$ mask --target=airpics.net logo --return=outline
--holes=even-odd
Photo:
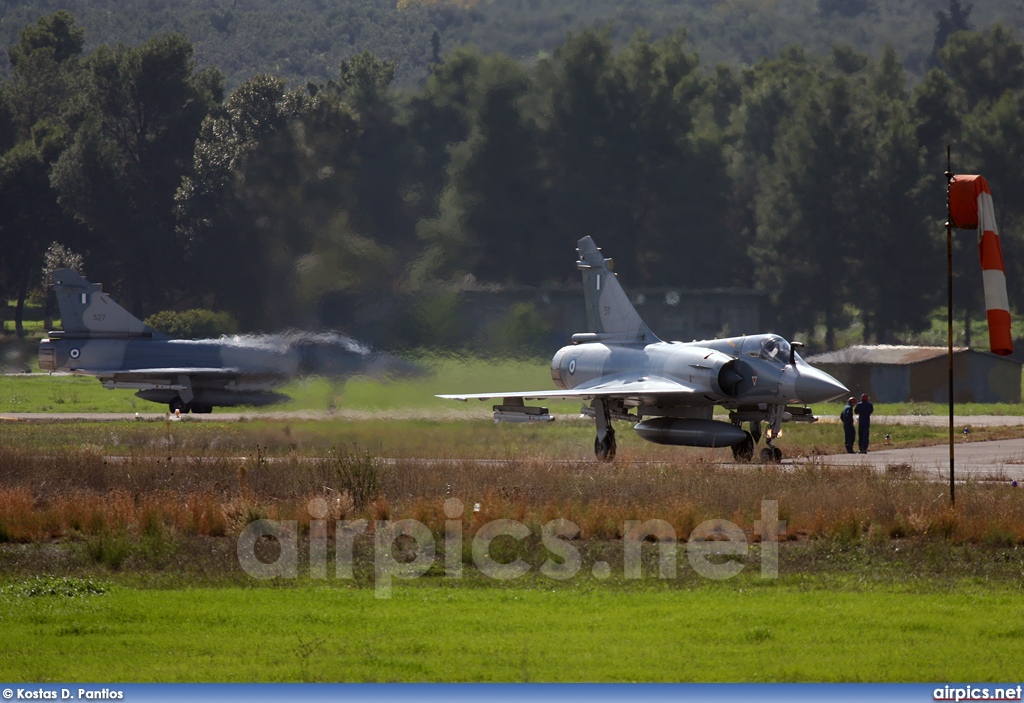
[[[413,519],[375,521],[373,533],[373,573],[376,598],[390,598],[394,579],[409,580],[423,576],[437,563],[436,537],[424,523]],[[298,521],[255,520],[244,528],[237,541],[237,559],[245,573],[256,579],[299,578],[299,556]],[[747,565],[730,557],[747,558],[751,549],[743,529],[728,520],[714,518],[697,525],[682,544],[689,566],[701,577],[717,580],[732,578],[745,569]],[[680,544],[673,525],[663,519],[627,520],[623,525],[623,578],[642,579],[642,549],[645,542],[653,542],[658,555],[657,576],[663,579],[676,578]],[[501,537],[521,542],[534,535],[529,526],[513,519],[499,519],[482,524],[470,540],[472,563],[485,577],[506,581],[526,576],[535,567],[519,557],[504,563],[492,557],[492,544]],[[540,531],[541,543],[550,556],[537,569],[542,576],[559,581],[574,578],[585,569],[581,553],[572,542],[581,532],[579,525],[565,519],[555,519],[544,524]],[[761,502],[761,519],[755,522],[753,534],[760,538],[760,577],[778,578],[778,537],[785,534],[785,522],[778,520],[778,501],[765,500]],[[444,577],[454,579],[463,578],[464,504],[454,497],[444,502],[445,517],[443,543]],[[309,578],[326,579],[328,575],[328,504],[322,497],[309,501]],[[334,578],[354,579],[355,540],[369,529],[368,520],[343,520],[334,522]],[[257,543],[268,538],[276,541],[279,548],[275,560],[266,562],[257,557]],[[612,576],[612,564],[598,560],[588,566],[591,577],[602,580]],[[411,559],[395,559],[394,548],[398,539],[414,550]]]

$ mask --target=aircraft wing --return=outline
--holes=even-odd
[[[116,369],[76,369],[72,372],[79,375],[88,375],[97,377],[101,379],[111,379],[115,381],[137,381],[150,380],[156,378],[167,378],[176,379],[180,376],[187,376],[194,379],[223,379],[227,380],[240,378],[255,379],[265,379],[280,378],[286,374],[273,371],[255,371],[237,368],[213,367],[209,368],[195,367],[169,367],[167,368]]]
[[[688,399],[695,403],[705,400],[704,396],[710,389],[663,378],[645,378],[634,380],[618,378],[604,380],[569,390],[553,390],[518,392],[498,392],[475,394],[449,394],[436,396],[441,398],[465,401],[472,399],[485,400],[495,398],[516,398],[524,400],[589,400],[597,397],[640,401],[642,399],[657,397],[673,397],[685,403]]]
[[[214,367],[209,368],[195,367],[166,367],[161,368],[119,369],[96,369],[80,368],[73,370],[76,374],[97,376],[102,375],[177,375],[181,374],[194,375],[237,375],[241,371],[236,368]]]

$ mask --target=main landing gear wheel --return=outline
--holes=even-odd
[[[737,444],[732,446],[732,450],[735,462],[750,462],[754,455],[754,439],[748,431],[744,440]]]
[[[169,406],[170,411],[173,415],[179,412],[184,414],[189,412],[189,407],[181,398],[176,396],[175,398],[170,401]]]
[[[598,460],[604,462],[610,462],[614,459],[616,452],[616,444],[614,431],[609,428],[603,441],[599,438],[595,438],[595,454]]]
[[[778,447],[770,446],[762,449],[761,454],[761,461],[764,463],[776,463],[780,462],[783,456],[781,451]]]

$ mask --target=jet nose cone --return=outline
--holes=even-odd
[[[795,390],[801,402],[809,404],[828,401],[840,396],[848,395],[849,391],[844,385],[827,373],[814,368],[802,368],[795,382]]]

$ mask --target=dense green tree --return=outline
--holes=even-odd
[[[867,122],[856,109],[862,98],[848,78],[838,77],[828,80],[802,100],[789,128],[780,138],[775,180],[765,185],[758,203],[759,227],[756,246],[758,283],[771,293],[778,306],[780,323],[790,331],[811,329],[819,323],[825,326],[825,347],[834,349],[836,329],[847,322],[845,304],[862,302],[865,283],[858,283],[865,264],[871,265],[867,231],[874,225],[862,195],[873,157]]]
[[[965,94],[968,109],[974,109],[980,102],[997,100],[1008,90],[1018,91],[1024,86],[1024,46],[1014,32],[998,23],[989,30],[981,32],[961,32],[952,36],[939,55],[943,66],[955,83]]]
[[[49,167],[54,155],[62,146],[59,139],[40,130],[36,140],[24,140],[0,157],[0,239],[3,243],[3,250],[0,256],[0,277],[5,293],[13,295],[17,299],[14,317],[16,332],[19,337],[24,335],[22,322],[25,302],[29,291],[39,284],[38,273],[49,238],[65,235],[72,224],[64,216],[50,188],[49,179]]]
[[[777,302],[782,332],[809,331],[822,324],[830,346],[840,325],[859,318],[866,340],[895,341],[923,326],[941,291],[932,271],[941,267],[936,208],[947,144],[954,145],[954,168],[984,173],[994,188],[1013,302],[1024,294],[1023,208],[1012,195],[1024,187],[1018,166],[1024,155],[1024,47],[1006,26],[950,34],[939,54],[942,63],[916,84],[892,46],[869,51],[836,44],[830,54],[793,46],[743,69],[718,64],[708,71],[682,32],[625,38],[618,30],[573,32],[554,51],[524,60],[461,48],[435,57],[425,87],[409,95],[394,90],[400,64],[364,50],[345,59],[332,79],[289,91],[285,78],[263,75],[244,82],[222,103],[216,72],[197,71],[189,41],[164,35],[136,47],[104,46],[81,59],[82,36],[70,14],[57,13],[27,27],[9,52],[12,76],[0,88],[0,288],[15,298],[54,238],[83,252],[92,277],[119,288],[136,309],[185,305],[230,311],[245,330],[309,323],[326,306],[361,296],[388,302],[397,320],[440,320],[464,281],[537,284],[571,279],[563,263],[579,236],[590,233],[610,252],[633,285],[717,286],[755,282]],[[958,307],[980,311],[980,280],[970,234],[957,237]],[[439,42],[463,9],[407,9],[437,20]],[[225,38],[245,30],[240,9],[214,29]],[[400,293],[411,293],[416,311],[394,311]],[[414,325],[407,332],[420,343],[433,337]],[[889,17],[886,4],[870,3],[870,15]],[[89,230],[70,227],[69,213]]]
[[[719,128],[725,129],[730,124],[730,120],[735,109],[741,104],[742,96],[742,87],[738,73],[727,65],[719,64],[715,66],[713,78],[711,80],[709,93],[715,121]]]
[[[591,234],[609,250],[624,252],[619,269],[640,285],[669,284],[688,286],[720,285],[731,281],[710,272],[721,272],[733,248],[727,235],[708,239],[707,232],[721,232],[729,189],[719,132],[714,125],[710,87],[682,33],[654,42],[640,34],[617,54],[607,34],[585,32],[569,38],[550,59],[538,65],[538,84],[544,100],[538,121],[543,132],[542,145],[549,186],[550,215],[558,247],[569,249],[582,234]]]
[[[176,197],[179,221],[191,254],[190,262],[201,274],[212,297],[209,306],[231,312],[245,330],[285,325],[295,314],[294,302],[297,294],[297,258],[309,252],[313,242],[308,224],[311,218],[325,221],[338,206],[339,185],[349,174],[350,155],[338,151],[350,150],[355,121],[348,113],[339,113],[323,95],[311,96],[304,91],[288,91],[282,79],[259,75],[236,89],[227,99],[221,112],[204,120],[194,151],[194,174],[184,179]],[[328,150],[321,148],[329,131],[336,133]],[[248,252],[244,265],[239,265],[238,252]]]
[[[938,241],[939,231],[935,226],[937,212],[929,210],[941,188],[939,172],[927,172],[925,165],[926,150],[920,145],[907,101],[905,73],[890,47],[877,65],[870,67],[868,81],[869,139],[875,153],[859,199],[868,210],[868,228],[860,236],[864,258],[853,286],[856,292],[853,302],[860,310],[864,342],[893,343],[904,331],[919,332],[928,326],[930,313],[940,303],[941,289],[934,284],[941,279],[943,268]]]
[[[832,48],[832,65],[840,72],[847,75],[852,75],[857,74],[864,70],[870,60],[868,56],[856,51],[853,47],[846,45],[834,45]]]
[[[80,89],[78,82],[80,71],[78,58],[82,50],[84,32],[75,26],[74,17],[62,10],[40,18],[36,24],[20,31],[17,43],[8,48],[7,54],[12,68],[12,75],[5,87],[5,99],[11,111],[19,140],[28,138],[32,129],[42,121],[55,122],[70,94]]]
[[[544,175],[541,169],[537,131],[523,112],[522,106],[531,89],[530,79],[522,66],[507,59],[496,57],[482,60],[478,65],[468,105],[473,119],[466,140],[453,149],[450,184],[442,197],[442,210],[437,217],[421,223],[420,233],[430,246],[429,254],[420,264],[435,266],[435,275],[471,271],[486,281],[539,283],[547,278],[544,257],[552,254],[545,204]]]
[[[260,72],[283,76],[293,86],[324,82],[333,77],[342,58],[368,49],[376,55],[397,61],[396,84],[405,89],[418,89],[437,60],[433,38],[436,32],[443,56],[455,47],[473,46],[531,64],[559,44],[568,33],[604,25],[614,27],[613,38],[619,48],[637,31],[647,30],[658,40],[683,25],[689,30],[692,44],[709,64],[749,65],[778,54],[783,47],[798,41],[812,53],[824,56],[835,42],[857,45],[863,52],[877,58],[886,43],[898,44],[911,74],[918,79],[929,68],[939,22],[933,13],[949,8],[948,0],[791,0],[787,1],[747,0],[618,2],[613,0],[506,0],[461,7],[448,3],[405,3],[401,10],[395,0],[347,0],[343,3],[328,3],[323,0],[250,0],[239,2],[201,3],[179,0],[126,3],[116,0],[65,0],[59,5],[73,12],[90,37],[87,51],[99,44],[137,43],[153,35],[177,32],[187,36],[206,65],[217,65],[227,76],[231,89]],[[50,0],[5,0],[0,27],[0,42],[7,44],[15,40],[17,29],[57,6]],[[999,20],[1019,27],[1024,25],[1024,4],[1017,2],[980,2],[970,18],[981,30]],[[967,28],[953,21],[945,33]]]
[[[973,29],[969,19],[973,7],[970,3],[965,6],[960,0],[949,0],[949,9],[945,11],[935,11],[934,16],[937,24],[934,36],[930,64],[933,68],[939,64],[940,53],[947,43],[950,37],[957,32],[966,31]]]
[[[947,74],[938,69],[931,69],[924,80],[913,89],[910,99],[910,114],[914,127],[917,141],[925,151],[927,167],[939,173],[945,171],[947,146],[960,142],[961,117],[966,111],[966,98],[964,94]]]
[[[345,107],[354,113],[359,128],[354,150],[355,166],[353,175],[354,199],[348,207],[352,227],[371,235],[381,243],[391,248],[412,244],[413,218],[407,207],[406,195],[413,188],[408,182],[414,157],[406,125],[399,121],[397,101],[391,89],[397,63],[379,58],[366,51],[342,61],[337,85],[338,95]]]
[[[470,94],[474,91],[482,60],[480,53],[470,49],[458,49],[442,62],[434,66],[422,92],[409,98],[407,109],[407,121],[410,138],[416,151],[412,167],[415,171],[414,178],[419,190],[417,199],[428,214],[435,214],[439,206],[441,193],[447,184],[448,165],[451,157],[450,147],[467,139],[471,126]]]
[[[958,163],[963,172],[978,173],[986,177],[991,187],[1007,275],[1009,299],[1019,305],[1024,302],[1024,205],[1017,196],[1024,188],[1024,175],[1021,171],[1021,160],[1024,155],[1024,94],[1018,91],[1008,91],[992,104],[984,103],[963,118],[963,142],[956,154]],[[966,315],[977,315],[984,310],[983,285],[977,259],[977,241],[973,232],[960,232],[957,236],[957,305]]]
[[[161,301],[173,289],[176,299],[199,286],[182,264],[182,253],[174,235],[173,198],[183,175],[190,169],[194,143],[202,120],[221,98],[221,78],[215,70],[197,70],[191,44],[178,34],[153,38],[139,46],[99,47],[85,62],[89,82],[80,97],[70,145],[53,168],[52,181],[59,191],[61,204],[89,227],[93,233],[85,252],[93,271],[109,284],[122,287],[136,312]]]
[[[67,12],[59,11],[22,30],[16,43],[7,50],[13,68],[12,77],[4,83],[0,97],[0,193],[0,235],[4,244],[0,256],[0,289],[16,297],[15,324],[17,335],[23,335],[22,317],[27,293],[39,283],[36,275],[48,243],[55,237],[70,236],[75,227],[57,205],[56,194],[50,186],[49,174],[51,165],[61,154],[65,145],[62,111],[80,86],[78,56],[82,46],[82,31],[75,27],[73,18]]]
[[[638,162],[648,154],[634,150],[633,122],[627,112],[633,109],[625,76],[616,64],[613,45],[609,33],[585,32],[571,37],[538,67],[538,85],[548,103],[543,110],[543,144],[550,183],[551,235],[565,237],[561,245],[570,250],[578,237],[588,233],[609,250],[620,252],[620,269],[633,280],[640,280],[638,254],[645,249],[644,243],[636,240],[642,227],[643,205],[632,198],[635,194]],[[660,158],[672,158],[668,150]]]
[[[205,121],[195,151],[195,174],[184,181],[177,197],[180,222],[197,265],[212,279],[213,306],[231,311],[245,330],[310,322],[323,296],[340,291],[389,293],[401,273],[403,257],[412,239],[413,218],[404,212],[403,190],[413,172],[405,128],[398,120],[389,87],[393,65],[364,53],[343,64],[338,81],[309,90],[288,91],[283,80],[262,75],[240,86],[226,101],[222,113]],[[239,250],[253,252],[245,267],[233,266]]]
[[[61,63],[81,54],[83,46],[84,30],[76,26],[75,18],[65,10],[59,10],[55,13],[40,18],[35,25],[26,27],[19,31],[17,43],[8,48],[7,55],[13,69],[17,69],[41,50],[46,50],[47,55],[57,63]]]
[[[775,60],[763,60],[743,71],[741,97],[733,114],[727,134],[726,154],[730,162],[732,193],[726,209],[725,228],[729,235],[742,243],[754,257],[761,256],[756,246],[759,220],[757,209],[758,198],[763,189],[774,181],[777,157],[776,145],[782,134],[787,130],[798,105],[808,91],[820,83],[823,69],[820,64],[801,50],[791,47]],[[754,261],[747,257],[746,261],[737,258],[738,279],[748,285],[754,277]]]

